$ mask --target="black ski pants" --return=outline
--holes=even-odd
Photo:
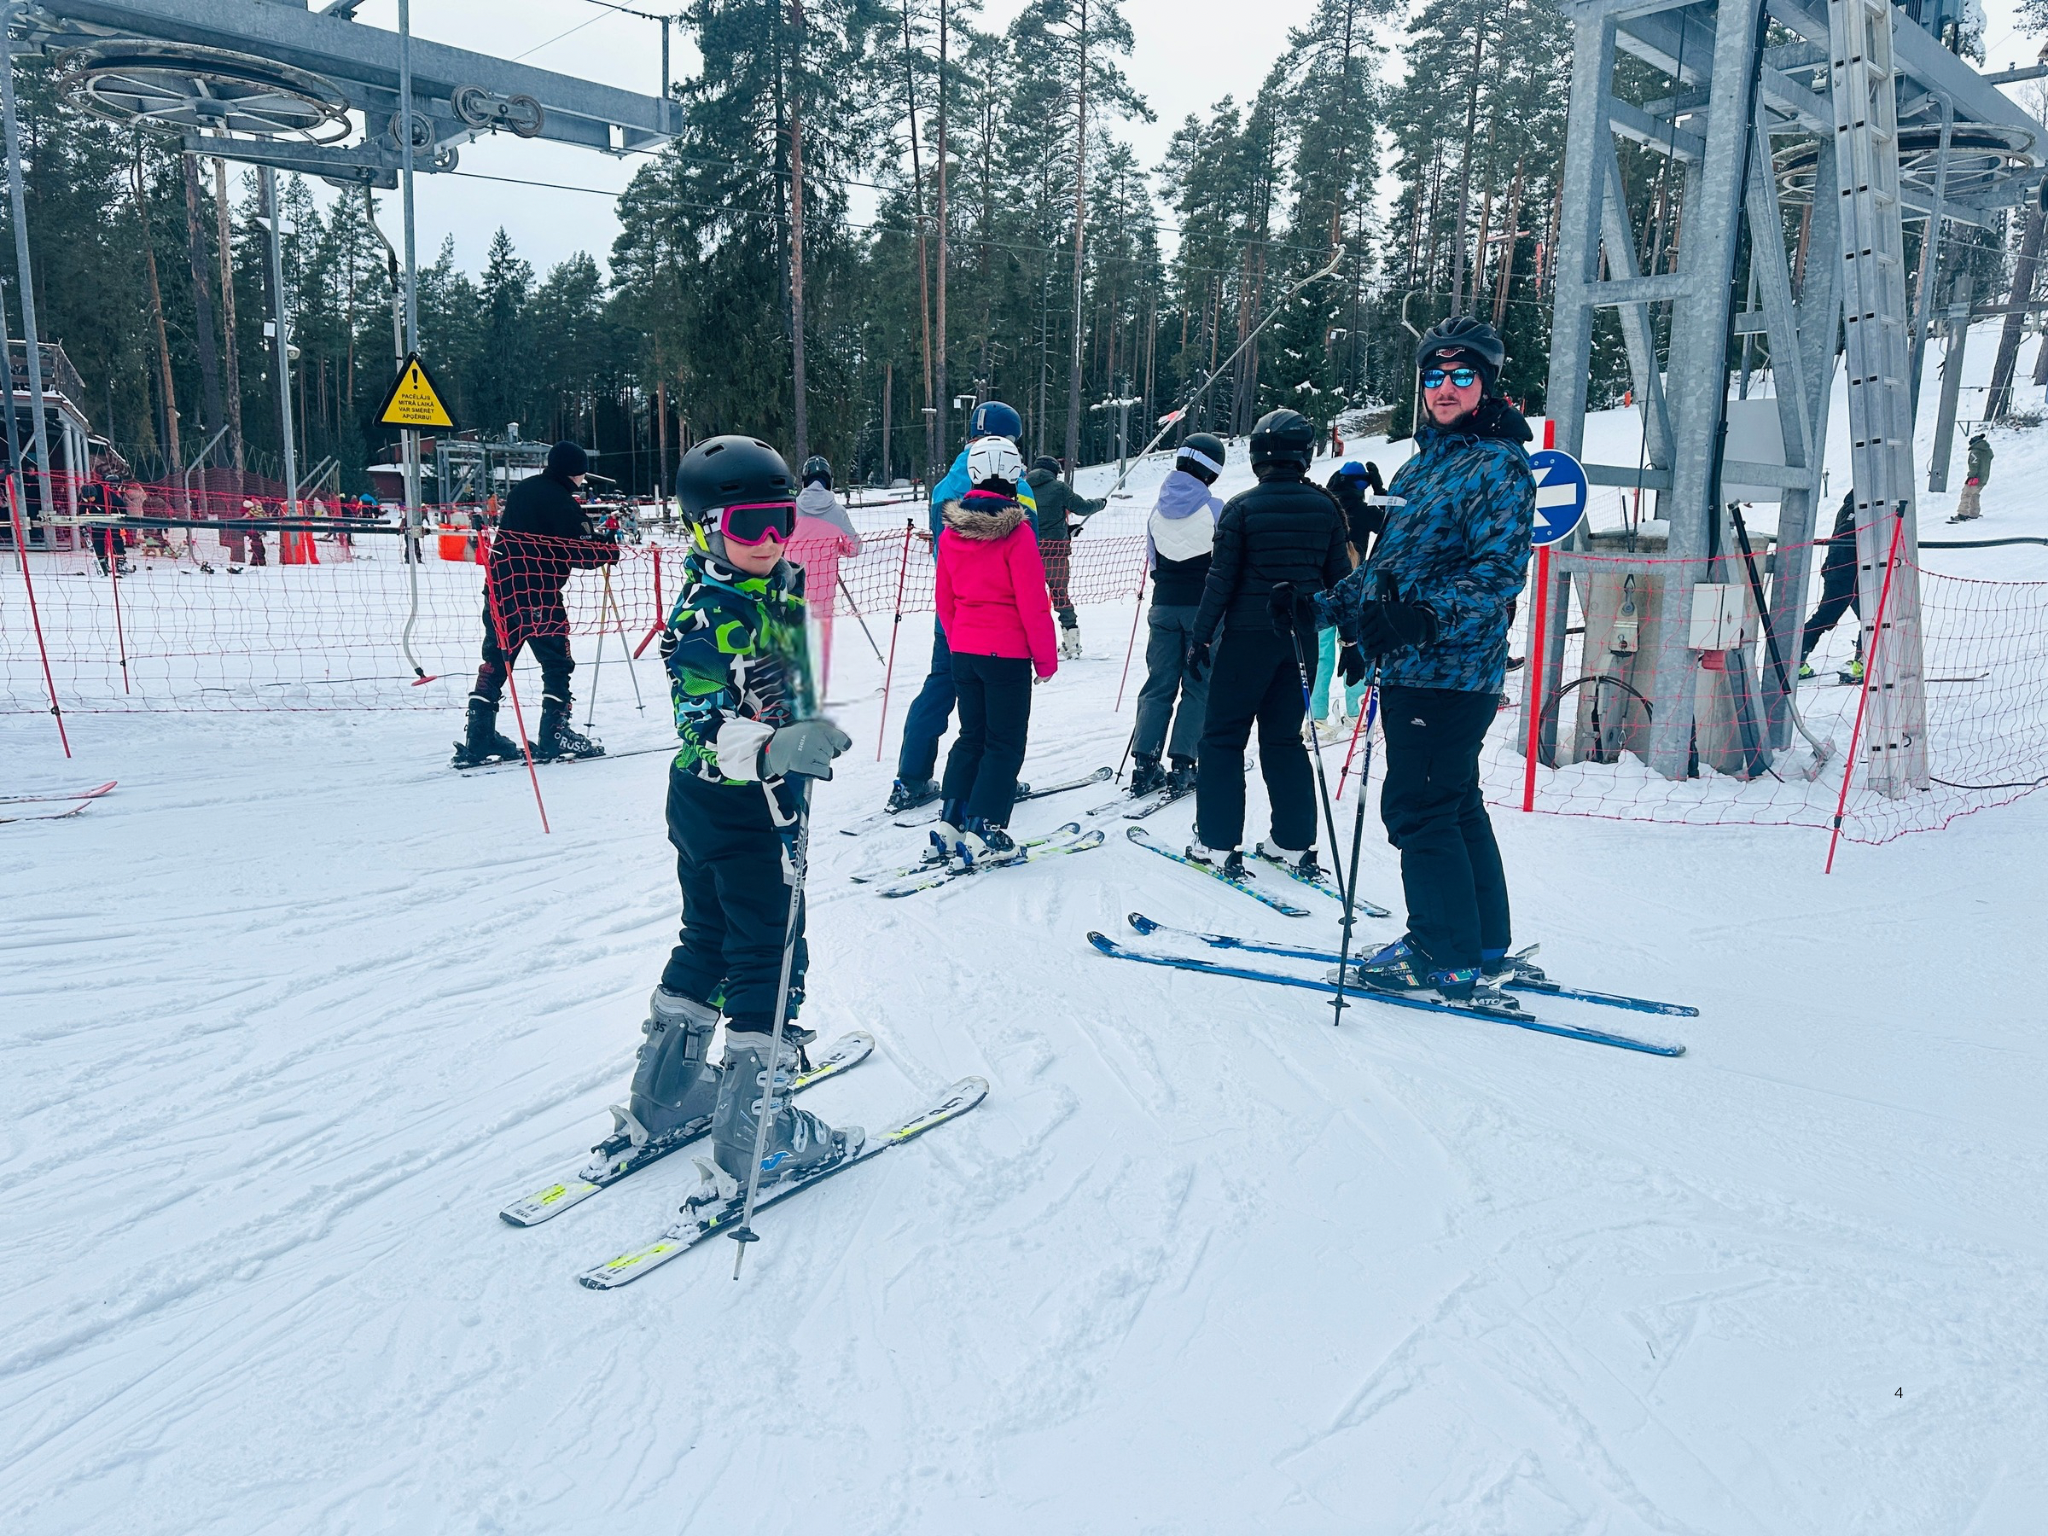
[[[714,785],[685,770],[671,769],[666,806],[668,837],[675,849],[684,910],[681,932],[660,980],[663,988],[724,1009],[732,1030],[772,1032],[784,943],[790,912],[790,851],[794,828],[778,828],[761,784]],[[801,1001],[808,956],[803,931],[805,914],[799,906],[789,1017],[794,1017]]]
[[[1175,758],[1196,758],[1206,718],[1209,678],[1193,679],[1186,675],[1185,659],[1198,609],[1196,605],[1164,605],[1155,602],[1148,611],[1147,676],[1138,696],[1133,750],[1137,756],[1157,758],[1169,747],[1169,726],[1171,722],[1170,755]]]
[[[951,665],[959,715],[959,731],[948,758],[942,788],[944,803],[961,803],[960,814],[1006,828],[1016,798],[1018,774],[1026,752],[1032,697],[1032,664],[1028,659],[972,655],[953,651]]]
[[[1391,844],[1399,850],[1408,915],[1408,940],[1440,969],[1478,967],[1484,951],[1505,952],[1511,941],[1509,902],[1502,862],[1480,791],[1479,751],[1499,708],[1496,694],[1383,685],[1380,706],[1386,762],[1381,814]]]
[[[1316,842],[1316,801],[1312,774],[1301,733],[1304,716],[1304,694],[1293,640],[1265,628],[1226,629],[1214,649],[1197,777],[1197,837],[1210,848],[1231,849],[1242,843],[1245,816],[1244,751],[1256,722],[1260,765],[1270,804],[1272,842],[1290,851],[1311,848]]]
[[[544,698],[560,701],[565,707],[571,698],[570,679],[575,665],[566,634],[535,634],[512,646],[509,654],[500,646],[497,627],[487,604],[483,620],[482,660],[471,695],[495,708],[500,702],[510,667],[516,663],[521,649],[529,650],[542,672]]]
[[[927,678],[907,711],[899,753],[898,776],[905,784],[918,784],[934,777],[939,744],[946,730],[956,701],[951,652],[942,627],[935,617],[933,628],[933,646]]]
[[[1826,633],[1849,611],[1855,611],[1860,619],[1857,572],[1853,541],[1849,545],[1844,556],[1837,558],[1835,542],[1830,541],[1828,556],[1823,566],[1821,601],[1804,627],[1799,660],[1804,663]],[[1861,638],[1859,629],[1857,651],[1860,656]]]

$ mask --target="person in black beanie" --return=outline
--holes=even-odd
[[[578,443],[565,440],[551,446],[544,472],[519,482],[509,494],[487,565],[482,661],[469,702],[465,740],[456,744],[455,767],[466,767],[519,756],[519,746],[496,730],[496,717],[508,673],[523,647],[531,650],[543,673],[543,696],[534,757],[545,760],[602,755],[602,747],[570,726],[570,677],[574,667],[562,590],[572,571],[615,563],[620,556],[617,542],[596,536],[574,494],[588,474],[588,455]]]
[[[1187,857],[1235,879],[1243,875],[1244,751],[1255,721],[1271,816],[1271,834],[1256,853],[1315,878],[1316,806],[1312,774],[1301,733],[1305,700],[1296,642],[1300,600],[1334,585],[1351,570],[1344,517],[1330,493],[1306,479],[1319,431],[1297,412],[1281,408],[1260,419],[1250,437],[1250,461],[1260,484],[1230,499],[1218,516],[1210,564],[1188,651],[1187,671],[1197,680],[1209,676],[1208,704],[1197,772],[1196,841],[1187,848]]]

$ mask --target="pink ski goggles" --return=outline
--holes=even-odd
[[[719,531],[729,543],[750,547],[760,545],[772,536],[780,543],[787,545],[794,531],[796,512],[793,502],[781,502],[737,504],[720,509]]]

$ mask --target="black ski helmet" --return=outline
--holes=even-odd
[[[971,415],[967,435],[969,441],[988,436],[1001,436],[1016,442],[1022,439],[1023,426],[1020,416],[1012,407],[1000,401],[990,400],[975,407]]]
[[[1314,449],[1319,434],[1314,426],[1298,412],[1286,407],[1270,411],[1255,424],[1250,441],[1250,458],[1255,473],[1271,465],[1290,464],[1305,472],[1312,462]]]
[[[1448,361],[1461,355],[1480,370],[1484,394],[1492,395],[1505,359],[1505,351],[1500,337],[1491,325],[1467,316],[1453,315],[1431,327],[1417,343],[1416,365],[1419,372],[1434,361]]]
[[[1220,475],[1227,459],[1227,447],[1219,436],[1205,432],[1190,433],[1176,452],[1175,467],[1208,484],[1213,484]]]
[[[783,456],[767,442],[746,435],[721,435],[700,441],[683,456],[676,473],[676,497],[685,519],[695,526],[716,525],[718,511],[733,504],[793,501],[797,490]]]
[[[801,472],[801,483],[806,487],[818,483],[828,490],[832,488],[832,469],[828,460],[821,455],[813,455],[804,462]]]

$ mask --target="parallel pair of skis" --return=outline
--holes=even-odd
[[[1233,878],[1220,866],[1200,863],[1153,840],[1143,828],[1134,827],[1127,829],[1127,837],[1135,844],[1242,893],[1278,912],[1291,917],[1309,917],[1310,910],[1276,897],[1247,878]],[[1292,864],[1258,851],[1253,856],[1262,863],[1340,903],[1344,900],[1342,892],[1327,879],[1306,877]],[[1361,898],[1355,904],[1355,911],[1368,917],[1385,918],[1391,915],[1387,908]]]
[[[843,835],[860,836],[890,825],[907,829],[927,824],[937,819],[940,808],[939,798],[935,795],[931,799],[917,806],[895,810],[885,809],[871,813],[839,829]],[[1086,774],[1057,782],[1029,787],[1020,786],[1015,802],[1022,803],[1068,792],[1106,781],[1113,777],[1113,770],[1105,766]]]
[[[1556,1023],[1513,1010],[1463,1005],[1446,1000],[1347,986],[1345,997],[1410,1009],[1474,1018],[1568,1039],[1666,1057],[1684,1055],[1684,1044],[1637,1038],[1608,1031]],[[1126,947],[1098,932],[1089,932],[1087,941],[1099,952],[1111,958],[1216,976],[1295,988],[1332,996],[1339,990],[1332,982],[1245,966],[1235,966],[1190,957],[1142,951]],[[1174,929],[1148,921],[1139,931],[1175,933],[1204,942],[1223,940],[1216,947],[1256,949],[1250,942]],[[1658,1005],[1662,1009],[1675,1010],[1682,1005]],[[1133,914],[1134,927],[1141,920]]]
[[[967,877],[1050,857],[1088,851],[1101,845],[1106,835],[1099,829],[1084,832],[1078,822],[1069,822],[1045,834],[1018,840],[1021,855],[1004,862],[964,865],[942,858],[935,846],[921,862],[896,869],[855,874],[851,878],[858,883],[869,883],[881,878],[894,881],[877,893],[884,898],[901,898]]]
[[[708,1116],[636,1150],[616,1136],[595,1149],[592,1159],[574,1174],[505,1207],[499,1214],[508,1224],[526,1228],[545,1222],[707,1134]],[[744,1196],[727,1192],[694,1209],[688,1206],[655,1238],[578,1274],[578,1282],[591,1289],[611,1289],[631,1283],[711,1236],[735,1230],[743,1213]],[[811,1172],[763,1186],[756,1201],[756,1212],[897,1147],[974,1109],[987,1095],[989,1084],[980,1077],[967,1077],[952,1085],[936,1101],[868,1140],[859,1153]],[[876,1041],[864,1031],[855,1031],[836,1040],[794,1084],[797,1093],[852,1069],[872,1055]]]

